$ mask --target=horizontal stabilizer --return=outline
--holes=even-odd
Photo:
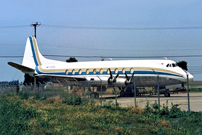
[[[22,71],[23,72],[34,72],[35,70],[31,68],[25,66],[12,62],[8,62],[9,65],[17,69]]]

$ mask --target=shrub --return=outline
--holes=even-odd
[[[75,94],[71,94],[69,95],[62,100],[62,103],[64,103],[68,105],[80,105],[85,104],[89,101],[85,98],[82,98],[79,96]]]
[[[179,110],[181,109],[176,107],[179,105],[171,103],[171,107],[169,113],[169,117],[172,118],[177,118],[182,116],[183,112],[184,111]]]
[[[20,100],[9,100],[5,98],[4,99],[0,99],[0,134],[22,134],[26,133],[27,130],[31,128],[28,124],[28,120],[35,117],[39,115],[37,112],[38,111],[34,108],[30,107],[27,108],[21,107],[21,104],[24,102]],[[23,98],[28,97],[22,95]]]
[[[150,105],[148,100],[144,109],[144,113],[149,113],[153,112],[152,107],[151,109]]]
[[[103,107],[104,108],[108,108],[119,107],[119,103],[115,103],[111,100],[107,101],[104,101],[102,108]]]
[[[19,96],[22,100],[23,99],[27,100],[29,97],[28,93],[24,92],[19,92]]]
[[[45,100],[46,98],[47,97],[42,97],[39,93],[35,93],[35,95],[33,99],[40,100]]]

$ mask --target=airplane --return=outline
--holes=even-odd
[[[45,58],[40,52],[37,43],[35,36],[28,36],[26,44],[22,64],[20,64],[13,62],[8,62],[9,65],[19,70],[26,74],[40,78],[58,78],[64,80],[68,82],[75,82],[75,81],[79,83],[86,82],[92,85],[97,86],[103,85],[103,86],[116,84],[117,87],[124,88],[128,86],[134,82],[136,87],[157,87],[157,76],[159,79],[159,84],[158,82],[160,88],[166,88],[166,86],[180,84],[184,85],[187,81],[187,74],[189,81],[193,81],[193,75],[178,66],[175,61],[166,59],[164,60],[124,60],[102,61],[78,62],[64,62]],[[127,89],[122,89],[120,95],[123,96]],[[94,92],[90,94],[96,97],[99,94]],[[166,96],[170,96],[170,94],[166,92]]]

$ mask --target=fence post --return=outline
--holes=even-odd
[[[190,105],[189,92],[189,81],[188,77],[189,77],[187,72],[186,71],[187,77],[187,93],[188,105],[188,112],[190,112]]]
[[[96,76],[100,79],[101,83],[101,107],[102,105],[102,81],[100,77],[98,76]]]
[[[157,83],[158,97],[158,109],[160,112],[160,95],[159,82],[159,74],[152,69],[157,76]]]
[[[18,96],[19,92],[19,85],[17,85],[16,89],[16,93]]]
[[[116,96],[115,100],[116,102],[116,108],[118,104],[117,101],[117,83],[115,81],[115,88],[114,88]]]
[[[136,90],[135,77],[133,77],[133,81],[134,89],[134,103],[135,107],[137,107],[136,100]]]

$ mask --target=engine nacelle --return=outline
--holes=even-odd
[[[94,85],[102,85],[100,84],[104,85],[108,85],[108,77],[87,77],[86,79],[88,83],[89,81],[89,84]]]
[[[117,86],[125,86],[126,79],[124,78],[116,78],[115,82],[113,78],[112,79],[108,77],[87,77],[86,80],[90,83],[88,84],[95,85],[102,85],[100,84],[105,85],[111,85],[116,83]]]
[[[134,83],[132,82],[131,81],[126,79],[125,82],[125,86],[132,84]]]

